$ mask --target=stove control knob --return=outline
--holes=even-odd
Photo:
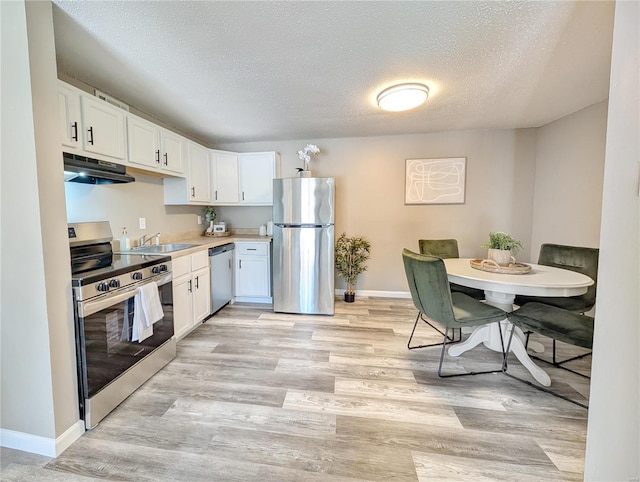
[[[116,288],[120,287],[120,281],[117,279],[113,279],[109,281],[109,287],[112,288]]]
[[[160,266],[153,266],[151,270],[152,274],[159,274],[161,271]]]
[[[167,265],[163,264],[158,268],[160,268],[160,272],[167,272],[168,270]]]
[[[132,279],[135,280],[142,280],[143,277],[141,272],[134,272],[132,275]]]
[[[104,292],[109,291],[109,284],[106,282],[101,282],[96,285],[96,289],[99,291]]]

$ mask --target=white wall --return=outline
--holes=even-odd
[[[603,101],[541,127],[537,131],[535,185],[530,258],[535,261],[538,257],[539,250],[541,243],[554,243],[578,246],[595,247],[599,246],[602,181],[604,166],[607,113],[607,101]]]
[[[585,467],[585,481],[640,480],[640,303],[640,235],[639,179],[640,175],[640,104],[639,100],[640,90],[640,2],[617,2],[615,15],[603,197],[602,221],[592,373]]]
[[[153,234],[160,232],[165,235],[206,229],[206,225],[197,225],[197,216],[202,214],[202,207],[194,206],[164,206],[164,197],[163,182],[161,178],[137,173],[132,173],[136,179],[134,183],[105,185],[90,185],[75,183],[64,183],[68,222],[109,221],[115,239],[121,238],[122,228],[126,227],[130,238],[134,240],[145,234]],[[146,218],[146,230],[139,229],[139,217]]]
[[[0,271],[2,292],[1,323],[1,413],[2,445],[52,455],[59,453],[84,431],[78,417],[73,321],[71,301],[68,244],[65,226],[64,198],[58,134],[51,128],[58,120],[56,73],[51,4],[47,2],[16,2],[0,2],[2,27],[2,121],[1,234],[1,256]]]
[[[480,246],[487,240],[489,231],[506,231],[525,241],[531,238],[530,224],[535,154],[535,129],[443,132],[428,134],[368,138],[312,139],[297,141],[280,141],[227,145],[219,148],[241,152],[271,150],[280,152],[282,160],[281,177],[296,176],[296,167],[303,167],[296,153],[308,143],[318,144],[322,153],[309,164],[315,177],[336,177],[337,205],[336,234],[365,235],[372,242],[372,257],[368,264],[369,268],[358,280],[358,290],[370,290],[386,292],[408,291],[401,260],[402,247],[418,250],[417,241],[421,238],[458,238],[461,256],[484,256],[485,250]],[[467,157],[466,203],[461,205],[404,205],[405,160],[409,158],[436,158],[441,157]],[[255,219],[256,226],[269,219],[266,213]],[[232,217],[233,213],[221,209],[221,217]]]

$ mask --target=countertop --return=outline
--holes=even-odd
[[[263,236],[252,234],[232,234],[229,236],[214,237],[208,236],[202,236],[183,239],[180,239],[179,244],[190,244],[194,245],[193,247],[168,253],[172,258],[176,258],[192,254],[201,250],[230,243],[246,241],[244,242],[263,242],[268,243],[272,241],[272,236]]]

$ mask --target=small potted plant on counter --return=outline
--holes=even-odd
[[[522,243],[508,234],[503,232],[489,232],[489,242],[482,246],[488,249],[488,259],[495,261],[499,266],[508,266],[512,263],[515,263],[515,259],[514,255],[522,248]]]
[[[213,230],[214,222],[216,218],[216,214],[215,209],[213,206],[207,206],[203,208],[203,214],[206,222],[209,223],[209,227],[206,229],[206,233],[213,233]]]
[[[370,257],[371,244],[363,237],[347,237],[344,232],[336,241],[335,250],[335,265],[339,275],[345,279],[346,287],[344,297],[345,302],[354,302],[355,298],[355,290],[358,275],[367,270],[366,262]]]

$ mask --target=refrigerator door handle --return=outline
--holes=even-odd
[[[273,225],[284,229],[291,228],[326,228],[334,225],[332,224],[286,224],[276,223]]]

